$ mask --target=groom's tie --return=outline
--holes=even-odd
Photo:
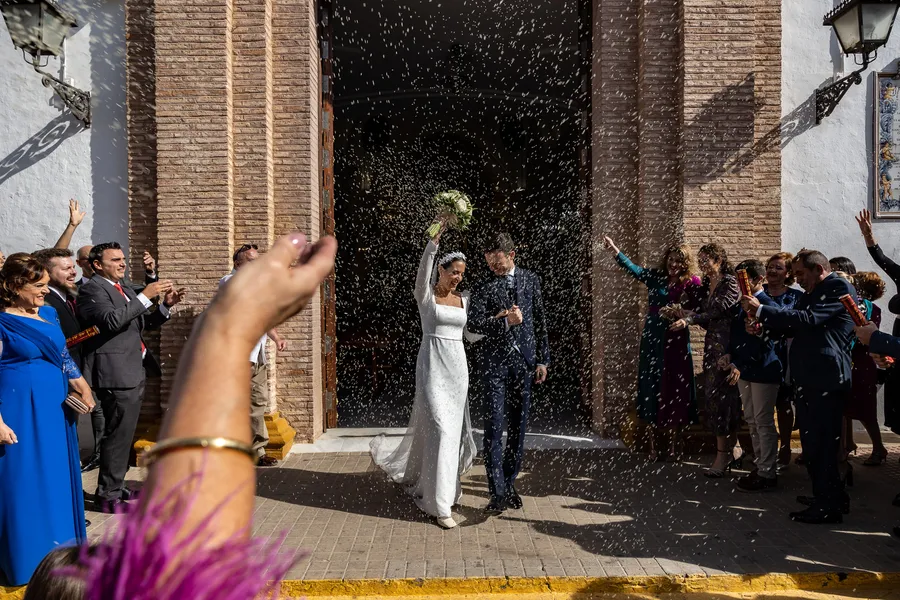
[[[515,278],[513,274],[508,274],[505,276],[506,284],[507,294],[511,303],[515,305],[517,300],[516,293]]]

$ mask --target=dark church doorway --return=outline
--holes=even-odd
[[[589,338],[590,300],[584,285],[587,268],[589,174],[584,174],[589,117],[588,86],[590,17],[579,0],[468,0],[441,3],[424,0],[341,0],[335,3],[333,19],[335,231],[340,244],[336,273],[337,424],[341,427],[402,427],[408,420],[415,390],[415,366],[421,331],[413,290],[417,267],[426,242],[424,232],[435,213],[428,200],[437,192],[456,188],[469,194],[477,211],[470,230],[445,234],[441,250],[461,250],[470,258],[463,287],[469,289],[490,275],[482,254],[484,240],[497,231],[508,231],[518,243],[518,263],[541,276],[553,358],[550,381],[535,390],[531,423],[544,431],[580,431],[589,426]],[[474,424],[481,424],[476,345],[467,347],[471,365],[470,404]]]

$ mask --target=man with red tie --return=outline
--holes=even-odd
[[[168,320],[170,308],[182,300],[183,292],[175,290],[172,282],[158,281],[151,283],[139,294],[121,284],[126,272],[125,256],[120,245],[114,242],[94,245],[88,258],[95,275],[80,287],[76,312],[83,327],[97,326],[101,333],[84,341],[82,350],[84,366],[83,373],[102,407],[106,420],[100,456],[100,470],[96,495],[103,513],[122,510],[131,493],[124,484],[132,442],[140,411],[146,375],[160,376],[159,362],[147,349],[142,339],[143,330],[158,328]],[[157,309],[152,311],[152,298],[163,299]]]

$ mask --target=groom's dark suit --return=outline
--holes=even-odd
[[[549,365],[550,359],[546,320],[541,295],[539,277],[517,266],[512,276],[496,276],[482,283],[473,293],[468,325],[469,331],[486,336],[480,343],[480,368],[485,396],[485,411],[484,456],[491,499],[501,506],[505,504],[509,488],[513,485],[520,468],[531,396],[531,386],[537,365]],[[497,314],[517,304],[523,314],[523,323],[509,327],[504,319],[495,319]],[[503,422],[507,422],[508,436],[506,450],[502,444]]]

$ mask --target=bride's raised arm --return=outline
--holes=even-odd
[[[440,234],[428,242],[421,258],[417,274],[414,295],[420,305],[433,297],[432,280],[432,274],[437,253]]]

